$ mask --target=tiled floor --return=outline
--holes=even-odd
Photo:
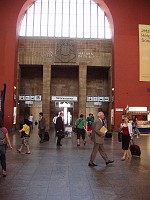
[[[113,139],[106,139],[104,145],[109,158],[116,161],[106,167],[104,162],[98,153],[95,162],[99,165],[94,168],[88,167],[89,156],[92,150],[92,142],[88,139],[85,148],[81,143],[81,147],[77,147],[75,137],[72,139],[63,139],[63,146],[59,148],[56,147],[55,138],[52,136],[54,131],[51,131],[51,140],[40,145],[36,126],[30,138],[31,150],[31,155],[26,155],[24,149],[24,152],[20,154],[15,151],[20,144],[21,140],[18,133],[11,133],[11,139],[14,147],[13,151],[7,150],[7,178],[0,177],[0,200],[77,200],[150,200],[150,135],[141,135],[140,139],[138,139],[138,144],[140,145],[142,152],[141,158],[131,158],[125,161],[120,161],[121,155],[122,155],[121,144],[117,140],[117,134],[113,133]]]

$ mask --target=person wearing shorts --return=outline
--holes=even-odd
[[[81,114],[79,118],[76,120],[75,124],[77,128],[77,146],[80,146],[80,138],[82,137],[83,142],[84,146],[86,144],[85,137],[85,131],[86,123],[84,119],[83,118],[83,114]]]
[[[91,113],[90,113],[86,120],[87,122],[87,131],[91,132],[92,130],[93,122],[94,124],[93,118]]]

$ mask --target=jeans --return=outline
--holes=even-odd
[[[133,131],[132,129],[133,134],[140,134],[139,129],[137,128],[133,128]]]

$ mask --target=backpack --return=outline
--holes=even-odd
[[[0,146],[6,144],[7,142],[6,141],[6,137],[4,132],[2,128],[0,128]]]

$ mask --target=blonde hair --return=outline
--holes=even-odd
[[[127,119],[129,120],[129,117],[128,116],[124,116],[123,120],[124,118],[124,120]]]

